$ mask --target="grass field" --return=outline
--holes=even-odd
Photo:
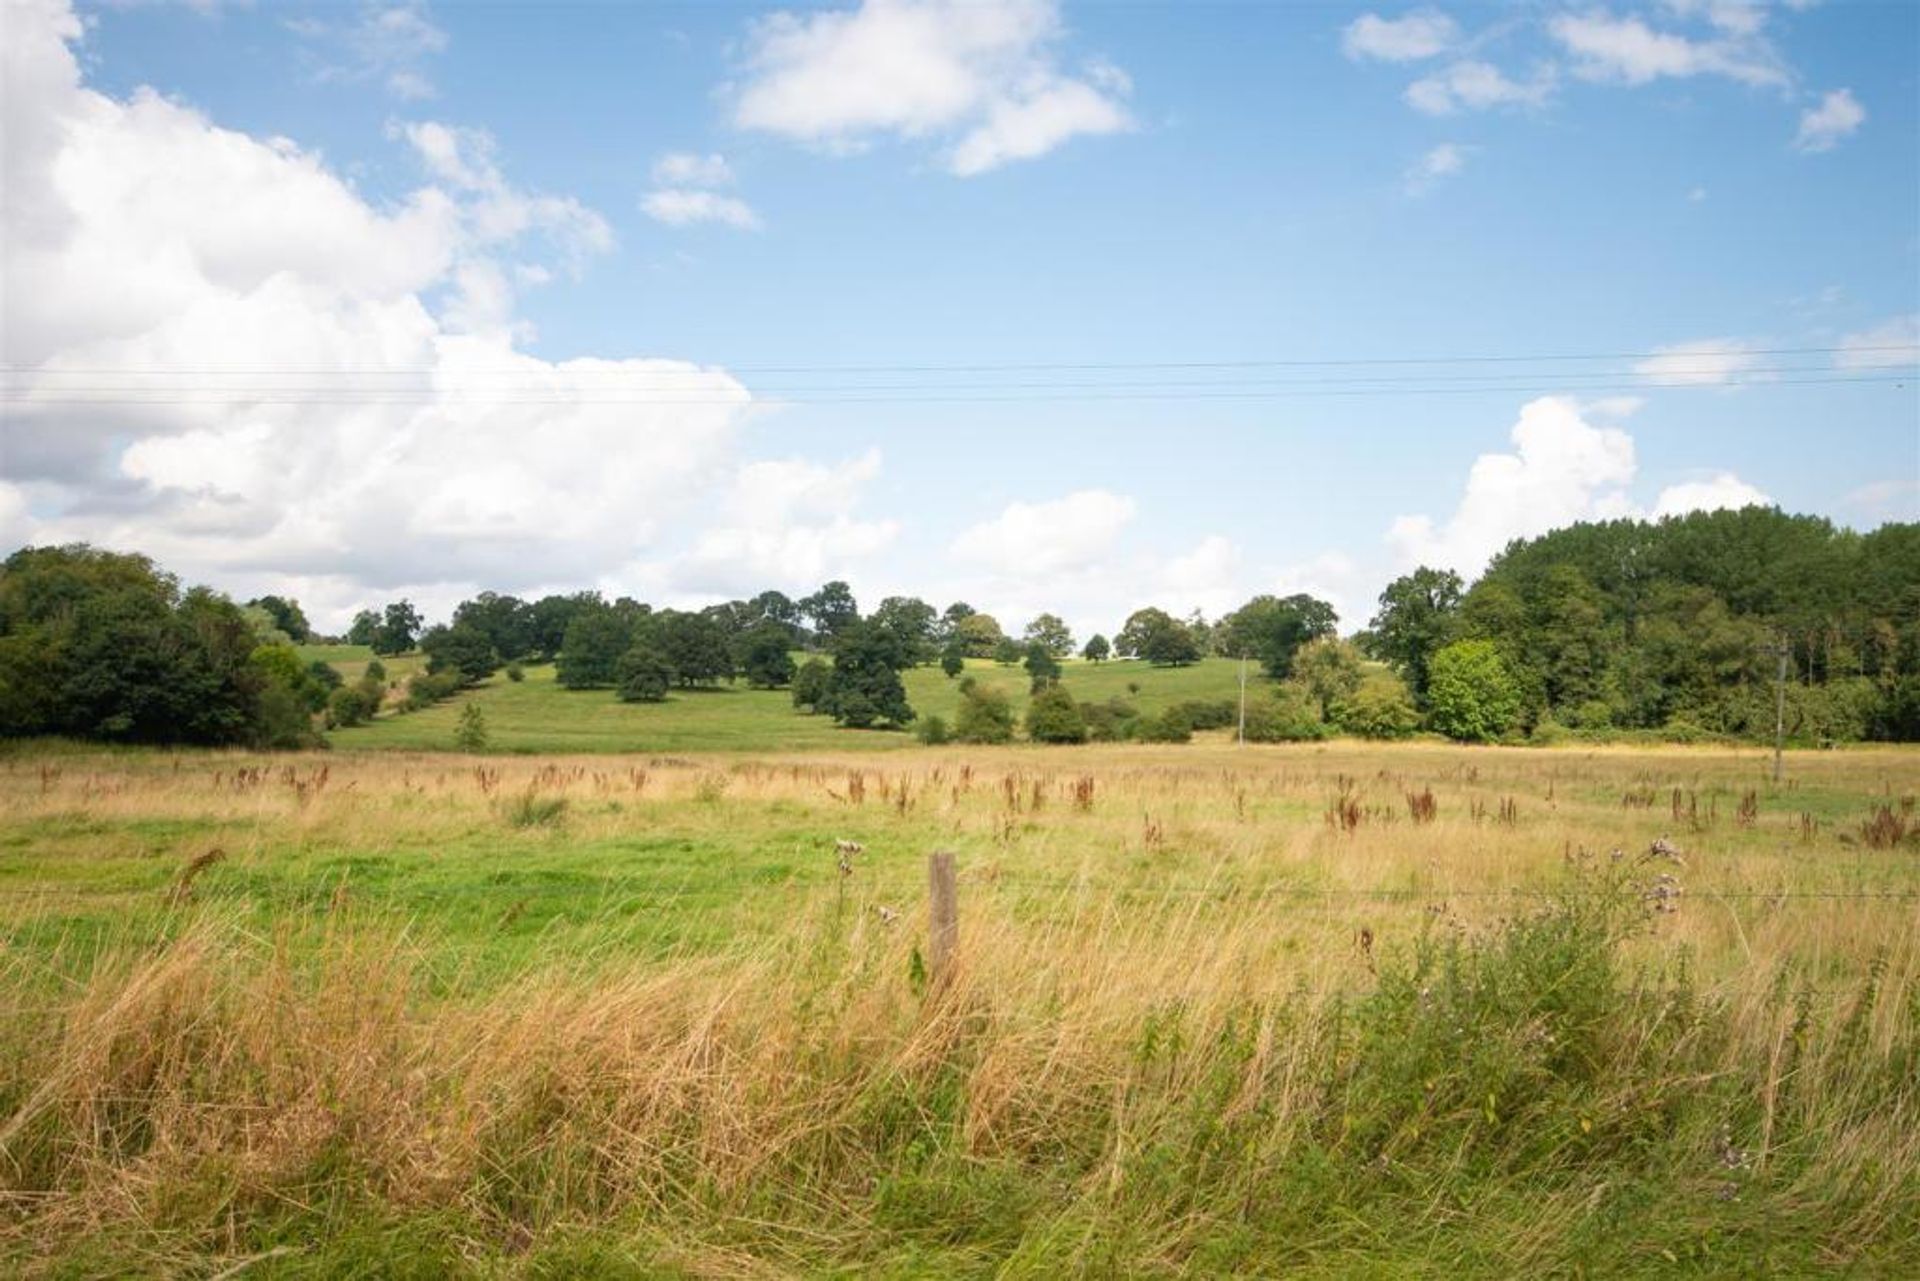
[[[911,733],[843,730],[827,718],[796,711],[787,690],[752,690],[744,682],[703,690],[675,691],[664,704],[622,703],[608,690],[566,690],[555,683],[552,665],[527,667],[525,681],[515,683],[500,674],[454,700],[418,712],[385,714],[369,725],[334,733],[339,747],[443,750],[452,747],[461,706],[469,701],[483,709],[493,750],[520,752],[863,750],[912,746]],[[1237,697],[1238,666],[1227,659],[1212,659],[1183,668],[1155,668],[1141,662],[1067,663],[1064,684],[1083,702],[1122,697],[1149,714],[1181,700]],[[935,667],[919,667],[903,674],[910,704],[923,716],[940,715],[952,722],[959,699],[956,683]],[[1023,716],[1030,682],[1023,669],[972,659],[967,672],[982,683],[1005,691]],[[306,658],[324,658],[354,680],[372,655],[356,646],[305,648]],[[403,684],[402,664],[419,662],[417,655],[387,662],[390,680]]]
[[[1890,830],[1912,820],[1920,751],[1794,753],[1777,788],[1759,751],[1463,749],[1436,744],[856,750],[869,737],[819,730],[838,750],[517,757],[344,750],[312,754],[14,752],[0,757],[0,1268],[25,1275],[477,1276],[1066,1275],[1911,1275],[1920,1265],[1920,844]],[[952,848],[961,866],[961,965],[944,985],[925,975],[925,857]],[[561,734],[551,719],[510,729],[531,677],[480,691],[496,733]],[[384,745],[445,709],[380,724],[352,741]],[[679,698],[682,706],[757,706],[745,691]],[[546,690],[546,701],[678,715]],[[833,842],[864,843],[842,875]]]

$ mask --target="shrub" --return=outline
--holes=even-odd
[[[951,741],[952,737],[951,729],[945,719],[938,715],[931,715],[921,720],[916,732],[920,742],[929,745],[942,745]]]
[[[1428,694],[1431,724],[1440,732],[1461,741],[1490,741],[1500,738],[1514,726],[1522,707],[1519,687],[1494,644],[1481,639],[1451,643],[1435,654],[1430,665]]]
[[[1098,742],[1120,741],[1129,737],[1132,726],[1138,715],[1136,707],[1115,696],[1103,703],[1081,703],[1080,709],[1090,740]]]
[[[409,679],[403,709],[410,711],[418,711],[452,696],[460,689],[461,677],[459,671],[450,670],[437,673],[417,673]]]
[[[1027,736],[1034,741],[1050,743],[1081,743],[1087,740],[1089,733],[1088,727],[1079,707],[1068,692],[1057,684],[1049,684],[1034,694],[1026,716]]]
[[[376,690],[376,700],[369,700],[365,689],[360,685],[335,689],[329,698],[328,719],[330,725],[336,727],[351,727],[364,724],[371,720],[377,707],[377,685]]]
[[[1375,674],[1367,678],[1353,695],[1335,706],[1335,721],[1343,731],[1363,738],[1381,740],[1402,738],[1414,732],[1418,725],[1418,715],[1404,681],[1391,674]]]
[[[958,741],[968,743],[997,744],[1011,741],[1014,729],[1014,713],[1010,700],[1001,692],[973,683],[963,686],[960,706],[956,717],[954,735]]]
[[[524,681],[525,677],[524,666],[517,660],[507,664],[504,670],[507,677],[510,682],[518,683]]]
[[[1238,702],[1232,699],[1215,700],[1187,700],[1176,704],[1172,710],[1178,713],[1192,730],[1211,730],[1236,725],[1238,721]]]
[[[1133,723],[1133,736],[1142,742],[1171,743],[1186,743],[1192,740],[1192,727],[1177,707],[1167,709],[1158,715],[1140,718]]]
[[[1292,686],[1284,686],[1267,696],[1250,701],[1247,709],[1245,734],[1247,741],[1265,743],[1319,740],[1328,736],[1328,727],[1319,719],[1312,701],[1304,692]]]
[[[675,675],[674,669],[661,652],[649,646],[637,645],[622,656],[617,671],[617,695],[622,702],[664,702]]]
[[[455,749],[466,752],[484,751],[488,744],[489,736],[483,711],[477,704],[469,702],[462,709],[454,737]]]
[[[815,657],[800,666],[793,679],[791,694],[793,706],[810,713],[818,711],[820,702],[827,692],[831,669],[823,659]]]

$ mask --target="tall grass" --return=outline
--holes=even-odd
[[[210,912],[168,944],[109,956],[62,1002],[8,1012],[0,1037],[8,1256],[20,1270],[160,1272],[193,1258],[255,1258],[262,1273],[754,1275],[884,1266],[900,1272],[1088,1275],[1383,1270],[1402,1276],[1549,1272],[1902,1270],[1920,1257],[1920,964],[1913,937],[1891,940],[1866,975],[1830,988],[1777,974],[1703,987],[1684,953],[1648,946],[1642,868],[1601,860],[1577,867],[1540,909],[1474,928],[1439,913],[1407,944],[1368,949],[1369,977],[1346,992],[1312,992],[1265,966],[1261,912],[1131,915],[1094,907],[1030,923],[979,911],[967,923],[958,975],[932,995],[914,981],[914,920],[891,927],[820,900],[782,932],[736,954],[585,974],[539,967],[485,1000],[433,1000],[428,952],[337,910],[305,937],[261,938]]]

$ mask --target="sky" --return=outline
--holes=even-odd
[[[1920,512],[1920,5],[1719,0],[1416,6],[916,0],[824,4],[0,2],[4,111],[0,548],[79,540],[148,554],[189,582],[297,597],[323,630],[402,595],[436,618],[481,588],[529,596],[590,587],[680,607],[845,578],[867,608],[889,593],[968,602],[1015,628],[1043,609],[1109,635],[1140,605],[1218,615],[1257,593],[1313,592],[1362,628],[1384,583],[1420,563],[1475,576],[1505,543],[1579,520],[1769,503],[1862,530]]]

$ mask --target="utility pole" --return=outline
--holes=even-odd
[[[1773,780],[1776,785],[1781,782],[1784,735],[1784,710],[1789,648],[1787,641],[1783,635],[1776,639],[1775,650],[1777,661],[1776,694],[1776,727]]]
[[[1246,683],[1246,657],[1243,651],[1239,661],[1239,706],[1237,742],[1240,747],[1245,745]]]

